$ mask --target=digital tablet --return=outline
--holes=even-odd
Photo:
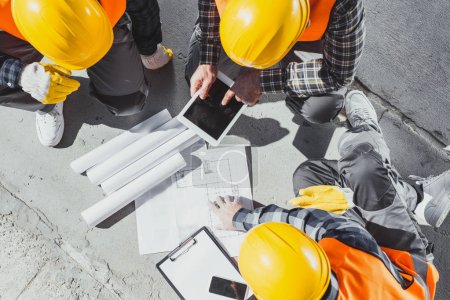
[[[209,92],[209,96],[204,100],[200,99],[198,92],[192,97],[177,117],[180,122],[197,133],[203,139],[213,146],[217,146],[225,135],[227,134],[244,110],[247,105],[237,101],[234,96],[227,106],[221,105],[222,99],[234,82],[224,74],[219,71],[216,79]]]

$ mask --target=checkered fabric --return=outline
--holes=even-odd
[[[301,230],[317,242],[324,238],[333,238],[351,247],[368,253],[380,259],[401,285],[405,288],[408,284],[401,276],[397,268],[380,248],[373,237],[359,223],[344,216],[334,214],[318,209],[307,209],[297,208],[289,210],[281,208],[275,205],[270,205],[252,211],[243,208],[236,213],[233,219],[233,224],[236,229],[243,231],[247,231],[261,223],[272,222],[277,222],[288,223]],[[327,293],[330,295],[338,293]],[[338,285],[334,288],[338,289]]]
[[[214,0],[199,0],[198,4],[199,12],[199,24],[201,31],[199,38],[200,42],[200,64],[209,64],[216,65],[218,62],[221,49],[220,35],[219,34],[220,17]]]
[[[22,69],[23,65],[19,59],[15,59],[0,53],[0,86],[5,86],[10,88],[14,88],[18,87],[20,76]]]
[[[261,71],[261,88],[264,93],[284,92],[292,97],[304,97],[323,94],[336,90],[352,81],[362,53],[365,37],[365,17],[363,0],[337,0],[333,10],[327,31],[324,36],[324,47],[323,58],[301,63],[290,63],[286,69],[276,68]],[[221,47],[220,43],[219,30],[220,17],[214,0],[199,0],[199,22],[201,30],[200,40],[201,44],[200,58],[200,64],[217,64]]]
[[[132,34],[141,55],[152,55],[156,50],[158,44],[162,42],[162,35],[160,17],[160,9],[157,0],[127,0],[127,6],[126,11],[132,22]]]

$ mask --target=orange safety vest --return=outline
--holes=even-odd
[[[336,0],[309,0],[310,8],[310,24],[309,26],[300,37],[298,41],[308,42],[309,41],[316,41],[321,40],[327,29],[333,7],[334,7]],[[229,0],[215,0],[218,11],[220,16],[221,16],[224,11]]]
[[[426,282],[419,276],[412,257],[408,252],[381,247],[393,263],[401,270],[400,274],[410,285],[403,288],[380,259],[368,253],[351,247],[333,238],[325,238],[318,242],[326,253],[329,259],[331,267],[337,278],[339,285],[339,294],[338,299],[400,299],[404,300],[415,299],[434,299],[436,284],[439,278],[439,274],[433,264],[421,261],[426,271]]]
[[[0,0],[0,29],[9,33],[21,39],[26,40],[19,31],[14,21],[11,10],[11,0]],[[115,25],[124,13],[126,9],[126,0],[99,0],[109,18],[112,26],[116,26]]]

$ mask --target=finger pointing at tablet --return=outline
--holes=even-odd
[[[192,97],[196,92],[200,90],[200,98],[204,100],[208,97],[209,90],[216,79],[217,75],[217,67],[213,65],[200,65],[194,73],[190,81],[191,84],[190,91]]]
[[[227,105],[235,95],[237,100],[251,106],[255,105],[259,100],[262,95],[260,85],[260,70],[253,70],[242,74],[238,76],[234,84],[230,89],[225,95],[222,101],[222,105]]]

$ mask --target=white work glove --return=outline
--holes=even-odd
[[[157,45],[157,50],[151,55],[140,55],[143,64],[147,69],[154,70],[158,69],[162,67],[172,60],[173,56],[173,51],[170,49],[165,47],[160,44]]]
[[[67,96],[78,89],[81,84],[77,81],[69,78],[71,71],[57,65],[48,64],[32,63],[24,67],[19,82],[19,84],[25,92],[29,93],[35,99],[44,104],[55,104],[66,100]]]

